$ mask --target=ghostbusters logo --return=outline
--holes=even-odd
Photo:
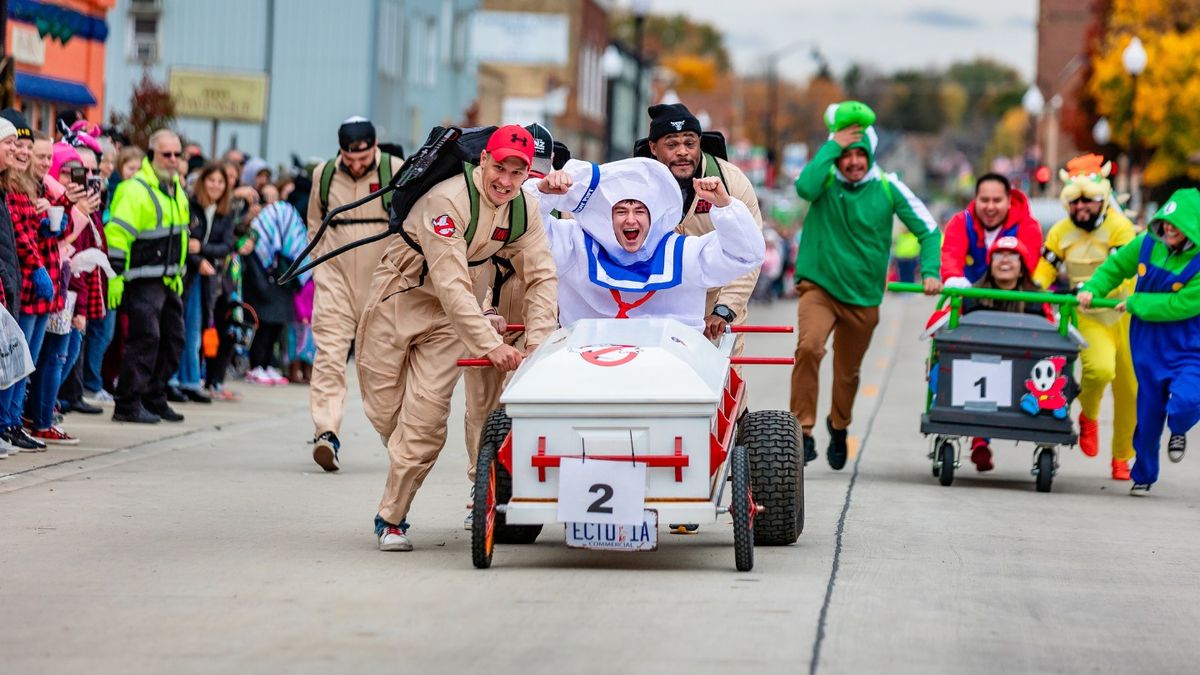
[[[682,119],[679,121],[674,121],[670,122],[671,126],[677,131],[681,131],[685,123]]]
[[[456,224],[448,214],[444,214],[432,220],[432,226],[435,233],[440,236],[448,238],[452,236],[456,229]]]
[[[1025,384],[1027,392],[1021,399],[1020,406],[1023,411],[1032,416],[1036,416],[1044,410],[1049,411],[1057,419],[1066,419],[1070,404],[1065,394],[1067,378],[1063,373],[1066,362],[1065,357],[1055,356],[1038,361],[1033,367]]]
[[[616,367],[627,364],[636,358],[640,352],[640,348],[630,345],[617,345],[601,344],[581,347],[571,350],[578,352],[583,360],[590,364],[603,367]]]

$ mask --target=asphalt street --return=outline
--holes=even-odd
[[[941,487],[929,472],[928,442],[918,432],[927,344],[916,339],[933,304],[925,298],[890,297],[867,359],[851,432],[854,455],[844,471],[831,471],[823,458],[807,467],[807,526],[797,545],[757,549],[753,572],[736,573],[729,518],[694,535],[662,535],[658,552],[629,554],[568,550],[553,527],[532,546],[498,546],[491,570],[475,570],[463,521],[468,494],[458,393],[447,448],[412,507],[412,553],[380,553],[371,529],[387,466],[385,451],[351,396],[339,474],[325,474],[311,461],[305,388],[250,389],[242,405],[179,406],[189,419],[181,425],[138,428],[70,416],[67,426],[85,445],[0,461],[0,669],[9,673],[421,672],[577,673],[1045,673],[1195,673],[1200,599],[1200,434],[1191,434],[1192,453],[1178,466],[1163,459],[1163,474],[1149,499],[1130,499],[1127,484],[1110,481],[1108,461],[1065,448],[1051,494],[1035,493],[1030,444],[996,443],[997,470],[981,476],[967,463],[952,487]],[[747,367],[751,409],[787,408],[789,368]],[[747,354],[791,354],[794,336],[750,337]],[[756,307],[757,323],[793,323],[794,302]],[[1112,416],[1107,408],[1100,422],[1105,449]]]

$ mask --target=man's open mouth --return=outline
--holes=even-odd
[[[512,191],[512,187],[502,187],[496,184],[492,184],[492,189],[496,194],[503,195],[508,195]]]
[[[627,243],[632,243],[636,241],[640,235],[640,228],[634,227],[632,228],[622,228],[621,233]]]

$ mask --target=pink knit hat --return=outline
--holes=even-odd
[[[58,180],[61,169],[66,164],[73,161],[82,164],[82,160],[76,148],[67,143],[61,141],[53,145],[53,156],[50,170],[48,175],[53,179]]]

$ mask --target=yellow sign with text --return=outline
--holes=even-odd
[[[169,90],[175,105],[176,116],[183,117],[260,122],[265,118],[267,90],[267,77],[263,74],[240,74],[205,71],[173,70],[169,74]]]

